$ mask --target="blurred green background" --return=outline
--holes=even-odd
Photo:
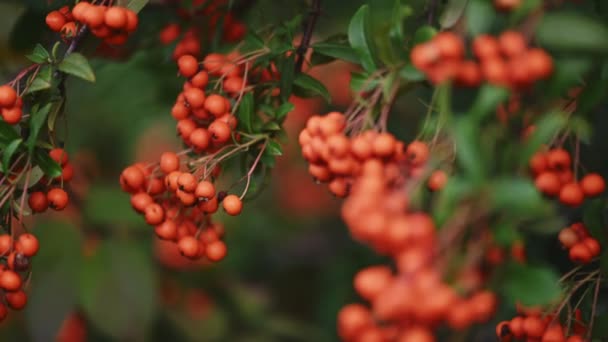
[[[246,205],[244,212],[238,219],[219,217],[226,226],[229,252],[225,260],[215,265],[192,265],[186,262],[171,245],[159,244],[150,228],[130,208],[128,195],[121,192],[117,180],[121,169],[137,160],[154,160],[165,150],[179,150],[170,109],[183,81],[176,76],[176,66],[171,58],[172,46],[160,46],[157,35],[165,24],[177,20],[174,14],[157,4],[144,8],[140,16],[140,27],[125,49],[115,51],[118,58],[110,59],[95,57],[95,43],[86,41],[81,51],[90,58],[98,80],[93,84],[71,79],[67,83],[67,124],[62,125],[68,151],[76,166],[77,174],[72,187],[74,201],[64,213],[37,217],[34,231],[41,241],[41,251],[33,261],[33,274],[29,288],[29,302],[24,312],[11,312],[9,319],[0,326],[0,341],[53,341],[60,328],[77,342],[84,332],[88,341],[335,341],[335,316],[342,305],[357,299],[351,287],[355,270],[379,260],[367,248],[352,241],[339,218],[339,203],[321,186],[314,186],[300,157],[295,138],[306,117],[317,110],[322,111],[324,104],[316,100],[298,100],[294,117],[288,123],[291,141],[279,163],[271,183],[260,197]],[[38,41],[48,48],[60,37],[46,28],[44,18],[49,9],[57,9],[63,3],[38,0],[0,2],[0,84],[10,80],[28,61],[23,58]],[[306,3],[292,0],[259,0],[240,17],[253,27],[263,27],[306,13]],[[363,1],[325,0],[316,33],[322,36],[345,30],[349,19]],[[349,98],[348,87],[350,66],[334,63],[319,73],[342,106]],[[421,112],[422,104],[413,99],[402,114]],[[403,130],[410,132],[417,127],[413,124]]]

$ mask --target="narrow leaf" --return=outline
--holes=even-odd
[[[563,12],[559,13],[549,13],[543,16],[542,20],[536,32],[537,38],[541,45],[556,51],[567,51],[575,53],[578,55],[586,53],[595,53],[608,54],[608,26],[601,22],[590,17],[572,12]]]
[[[50,65],[46,65],[41,67],[38,73],[27,89],[27,93],[31,93],[43,90],[50,89],[52,84],[52,75],[53,69]]]
[[[322,96],[328,103],[331,102],[331,97],[326,87],[319,81],[308,74],[301,73],[296,76],[294,81],[294,85],[303,89],[311,92],[313,95]]]
[[[36,145],[37,138],[41,128],[44,124],[53,103],[49,103],[36,111],[31,113],[30,126],[30,134],[27,140],[26,145],[30,154],[31,154],[33,150]],[[55,103],[55,105],[60,105],[60,103]]]
[[[58,66],[58,69],[63,72],[77,77],[90,82],[95,82],[95,76],[93,71],[87,59],[81,53],[74,52],[66,57]]]
[[[360,8],[351,19],[348,30],[348,37],[350,45],[354,48],[360,57],[363,68],[369,71],[374,71],[376,68],[376,64],[375,51],[371,37],[369,25],[369,5],[362,5]]]
[[[7,172],[10,168],[11,161],[16,152],[21,145],[23,141],[20,137],[10,143],[6,147],[2,152],[2,164],[4,172]]]

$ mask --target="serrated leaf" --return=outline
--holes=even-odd
[[[46,150],[39,149],[34,152],[33,159],[36,164],[37,164],[47,177],[51,179],[59,177],[62,173],[62,169],[60,165],[51,158]]]
[[[313,94],[318,96],[322,96],[328,103],[331,102],[331,97],[326,87],[319,81],[313,77],[307,74],[299,73],[294,80],[294,85],[303,89],[309,91]]]
[[[271,140],[267,142],[266,151],[272,156],[280,156],[283,154],[281,145],[278,142]]]
[[[48,51],[40,44],[36,44],[32,53],[28,55],[26,55],[26,59],[27,58],[33,62],[39,64],[45,63],[49,61],[50,55]]]
[[[282,101],[287,101],[292,93],[293,87],[293,83],[295,76],[295,54],[293,54],[286,59],[282,60],[281,66],[279,71],[281,76],[279,83],[280,93]]]
[[[551,304],[561,296],[562,290],[559,284],[559,276],[550,268],[512,263],[505,267],[504,277],[501,286],[504,293],[512,304],[518,302],[526,306],[544,305]]]
[[[41,128],[44,124],[53,103],[49,103],[44,106],[36,111],[32,111],[31,115],[29,129],[30,127],[30,134],[26,142],[26,145],[30,154],[31,154],[35,147],[38,136]],[[55,105],[60,105],[59,103],[55,103]]]
[[[90,82],[95,82],[95,75],[87,59],[81,53],[74,52],[69,55],[63,60],[58,64],[58,69],[63,72],[74,76]]]
[[[253,122],[254,110],[253,95],[251,92],[247,92],[242,98],[237,111],[237,116],[239,125],[247,132],[249,133],[253,132]]]
[[[608,54],[608,26],[603,23],[588,16],[573,12],[562,12],[560,13],[548,13],[544,15],[536,32],[536,37],[541,45],[555,51],[564,51],[576,53],[578,55],[586,53],[593,53]]]
[[[53,69],[50,65],[46,65],[41,67],[38,73],[27,89],[27,94],[32,93],[38,91],[45,90],[51,88],[52,82],[52,75]]]
[[[366,71],[374,71],[376,68],[376,60],[377,60],[374,46],[371,38],[369,20],[369,6],[363,4],[351,19],[348,29],[348,37],[350,45],[357,53],[361,61],[361,64]]]
[[[444,11],[439,19],[439,22],[442,28],[450,28],[458,22],[462,16],[467,6],[468,0],[450,0],[444,10]]]
[[[7,145],[2,151],[2,163],[3,169],[5,172],[9,170],[12,158],[14,156],[18,149],[21,145],[23,141],[20,137]]]
[[[317,43],[312,45],[313,54],[317,54],[330,57],[334,59],[337,59],[359,64],[361,63],[359,56],[355,50],[351,47],[343,44],[327,42]]]

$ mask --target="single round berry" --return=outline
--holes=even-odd
[[[12,309],[16,310],[20,310],[24,308],[26,306],[27,302],[27,296],[23,290],[18,290],[20,291],[6,293],[5,296],[7,303]]]
[[[181,238],[178,242],[178,246],[180,253],[186,257],[191,258],[196,258],[199,254],[199,242],[195,237],[191,236],[186,236]]]
[[[21,107],[15,106],[14,106],[10,108],[2,108],[1,113],[2,119],[7,123],[13,125],[17,124],[20,122],[23,115]]]
[[[178,189],[190,193],[194,192],[198,183],[197,179],[196,178],[193,174],[186,172],[182,173],[181,173],[177,180]]]
[[[180,163],[179,156],[173,152],[165,152],[161,155],[160,160],[160,168],[163,173],[168,174],[170,173],[178,170],[180,166]]]
[[[2,85],[4,86],[0,86],[0,107],[2,107],[9,108],[14,106],[16,102],[17,98],[17,94],[15,90],[11,87],[7,85]]]
[[[444,171],[440,170],[435,170],[430,176],[428,180],[428,188],[432,191],[436,191],[440,190],[444,187],[447,182],[447,175]]]
[[[54,210],[59,211],[65,209],[69,201],[68,195],[66,191],[60,188],[52,188],[47,194],[47,199],[50,207]]]
[[[204,91],[198,88],[190,88],[184,91],[184,96],[190,107],[194,109],[198,108],[202,108],[205,103],[205,95]]]
[[[220,261],[226,257],[227,253],[227,249],[226,244],[222,241],[218,240],[213,242],[212,242],[207,245],[205,253],[207,258],[211,261],[216,262]]]
[[[49,156],[56,162],[63,166],[69,161],[69,158],[67,152],[61,148],[54,148],[49,151]]]
[[[568,206],[575,207],[579,206],[583,203],[584,199],[584,194],[582,189],[579,184],[575,183],[570,183],[563,186],[560,191],[559,195],[559,199],[561,203]]]
[[[194,56],[190,55],[184,55],[179,58],[177,62],[178,66],[179,73],[184,77],[189,78],[197,74],[199,67],[198,62]]]
[[[225,104],[224,98],[220,95],[214,94],[210,94],[205,100],[204,106],[205,110],[217,117],[218,117],[226,113],[228,109]]]
[[[159,204],[155,203],[151,203],[145,208],[144,213],[145,219],[147,223],[154,226],[159,224],[163,222],[165,217],[164,213],[164,209]]]
[[[238,196],[234,195],[230,195],[226,196],[222,202],[223,207],[226,212],[230,215],[235,216],[240,214],[242,210],[243,205],[241,200]]]
[[[197,186],[194,193],[196,197],[200,199],[207,200],[215,196],[216,192],[215,186],[211,182],[207,181],[200,181]]]
[[[170,220],[165,220],[164,222],[156,226],[155,227],[155,233],[157,237],[163,240],[175,240],[177,237],[177,227],[174,221]]]
[[[93,5],[88,7],[83,13],[83,20],[88,26],[92,28],[96,28],[104,25],[105,17],[106,7],[102,6],[97,6]]]
[[[36,191],[36,192],[31,193],[28,198],[28,204],[33,213],[40,213],[46,211],[48,207],[48,203],[47,196],[46,194],[40,191]]]
[[[21,277],[15,272],[11,270],[4,270],[0,275],[0,288],[4,289],[4,290],[13,292],[18,290],[21,288],[22,282]]]
[[[582,189],[585,195],[585,196],[592,197],[597,196],[601,194],[605,191],[606,186],[605,181],[602,176],[596,173],[591,173],[584,176],[580,183]]]
[[[26,233],[19,236],[16,242],[15,247],[16,250],[24,255],[24,256],[29,257],[35,256],[39,249],[39,243],[37,238],[33,235],[29,233]]]
[[[113,29],[119,30],[125,28],[127,23],[127,14],[125,9],[121,7],[114,6],[108,8],[105,13],[104,20],[105,24],[109,27]]]
[[[63,26],[64,24],[65,26],[66,21],[65,17],[58,11],[52,11],[47,14],[47,15],[45,19],[47,25],[52,31],[59,32]]]
[[[559,194],[561,189],[561,182],[558,175],[554,172],[546,171],[548,172],[543,172],[538,175],[535,180],[535,185],[538,190],[544,194],[551,196],[555,196]]]
[[[130,166],[123,170],[121,175],[124,179],[126,183],[130,188],[135,189],[141,189],[145,183],[145,176],[142,170],[135,166]]]
[[[215,120],[209,125],[208,130],[211,135],[211,139],[214,143],[219,144],[225,143],[230,140],[231,136],[231,129],[228,124],[224,122],[219,120]]]
[[[189,138],[192,146],[199,150],[204,150],[208,148],[211,142],[211,134],[207,129],[203,128],[196,128],[191,134]]]

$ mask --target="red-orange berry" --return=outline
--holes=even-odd
[[[491,58],[497,57],[500,51],[498,40],[492,36],[483,34],[476,37],[473,41],[473,51],[476,57],[482,61]]]
[[[354,278],[354,288],[361,297],[369,301],[372,301],[385,290],[390,285],[393,278],[392,272],[390,268],[386,266],[371,266],[359,271]]]
[[[224,210],[230,215],[235,216],[240,214],[242,210],[243,205],[241,199],[237,196],[232,194],[225,197],[222,203]]]
[[[67,206],[69,199],[68,195],[66,191],[60,188],[52,188],[47,194],[47,199],[50,207],[55,210],[59,211],[64,209]]]
[[[585,264],[590,262],[592,260],[593,256],[591,252],[584,243],[580,242],[570,248],[569,253],[569,257],[573,262]]]
[[[548,166],[553,169],[558,170],[564,170],[569,168],[571,164],[571,158],[569,152],[563,149],[559,148],[550,150],[547,154],[547,158]]]
[[[4,86],[0,86],[0,107],[2,107],[9,108],[14,106],[17,100],[17,94],[15,90],[11,87],[7,85],[2,85]]]
[[[15,272],[11,270],[4,270],[0,275],[0,288],[1,288],[7,291],[16,291],[21,288],[22,282],[21,277]]]
[[[31,193],[28,198],[28,204],[33,213],[40,213],[46,211],[48,207],[48,202],[46,194],[40,191],[36,191],[36,192]]]
[[[11,249],[13,240],[12,237],[8,234],[1,234],[0,237],[0,256],[6,256],[9,252]]]
[[[184,172],[178,177],[177,182],[178,188],[183,191],[188,192],[190,193],[194,191],[198,183],[196,178],[193,174],[186,172]]]
[[[20,310],[24,308],[26,306],[27,302],[27,296],[23,290],[18,290],[20,291],[12,292],[6,292],[5,296],[7,303],[12,309],[16,310]]]
[[[443,188],[447,182],[447,174],[442,170],[435,170],[430,176],[427,183],[428,187],[431,191],[437,191]]]
[[[130,202],[132,206],[137,212],[142,213],[144,212],[146,207],[152,203],[153,203],[153,198],[148,194],[144,192],[138,192],[140,193],[133,194],[130,199]]]
[[[72,14],[75,19],[79,21],[84,21],[84,14],[92,5],[88,2],[84,1],[80,1],[74,6],[72,10]]]
[[[199,150],[204,150],[208,148],[211,142],[211,133],[207,129],[203,128],[196,128],[191,134],[189,138],[192,146]]]
[[[190,79],[190,82],[193,86],[197,88],[204,89],[207,85],[209,80],[209,76],[207,72],[205,71],[201,71],[197,73]]]
[[[578,236],[573,230],[569,228],[564,228],[566,229],[562,229],[558,235],[558,239],[563,246],[567,248],[571,248],[573,246],[579,241],[579,237]]]
[[[179,72],[182,76],[189,78],[197,74],[199,67],[198,62],[194,56],[190,55],[184,55],[179,58],[177,62],[178,66]]]
[[[573,207],[576,207],[582,204],[584,200],[584,194],[579,184],[575,183],[568,183],[561,188],[559,195],[559,199],[562,204]]]
[[[145,219],[147,223],[154,226],[159,224],[163,222],[165,217],[164,210],[159,204],[155,203],[151,203],[145,208],[144,213]]]
[[[222,115],[227,112],[227,107],[226,109],[224,98],[220,95],[214,94],[210,94],[206,99],[204,105],[205,110],[217,117]]]
[[[142,188],[145,183],[145,176],[143,172],[140,168],[134,166],[130,166],[123,170],[121,175],[128,186],[133,189],[138,189]]]
[[[125,9],[127,20],[125,27],[125,30],[130,33],[135,31],[138,25],[139,20],[137,14],[133,11],[129,9]]]
[[[19,236],[16,242],[15,247],[16,250],[24,255],[24,256],[29,257],[35,256],[39,249],[39,243],[37,238],[33,235],[29,233],[26,233]]]
[[[184,91],[184,96],[186,100],[192,109],[202,108],[205,103],[205,95],[204,91],[198,88],[190,88]]]
[[[605,181],[602,176],[596,173],[591,173],[584,176],[580,183],[582,189],[585,195],[585,196],[592,197],[597,196],[601,194],[605,191],[606,186]]]
[[[405,152],[407,160],[409,161],[411,165],[416,166],[420,166],[426,162],[429,156],[430,151],[427,144],[423,142],[419,141],[412,141],[408,146]]]
[[[554,172],[543,172],[538,175],[535,180],[535,185],[538,190],[547,195],[551,196],[555,196],[559,194],[561,189],[561,182],[558,175]]]
[[[2,108],[1,113],[2,119],[7,123],[11,125],[12,125],[16,124],[20,122],[23,115],[21,107],[15,106],[8,108]]]
[[[127,21],[127,14],[125,9],[121,7],[114,6],[108,8],[105,13],[104,20],[105,24],[109,27],[115,29],[122,29],[126,27]]]
[[[211,134],[211,138],[214,143],[219,144],[224,143],[230,140],[231,134],[231,130],[228,124],[224,122],[219,120],[215,120],[209,125],[208,130]]]
[[[207,200],[215,196],[216,192],[215,187],[212,182],[206,181],[200,181],[197,186],[194,193],[196,197],[200,199]]]
[[[524,53],[527,49],[527,44],[524,37],[522,33],[515,31],[505,31],[498,37],[498,41],[501,53],[508,57],[515,57],[520,55]]]
[[[186,257],[191,258],[196,258],[199,254],[199,242],[195,237],[191,236],[186,236],[181,238],[178,242],[178,246],[180,253]]]
[[[433,37],[433,42],[437,47],[442,58],[451,59],[458,59],[464,57],[464,44],[462,38],[456,34],[448,31],[444,31],[439,33]]]
[[[226,257],[227,253],[227,249],[226,244],[222,241],[218,240],[212,242],[207,245],[205,253],[207,258],[211,261],[216,262],[220,261]]]
[[[155,226],[155,234],[156,234],[158,238],[165,240],[175,240],[177,237],[177,227],[174,221],[170,220],[166,220],[160,224]]]
[[[180,161],[178,155],[173,152],[165,152],[161,155],[160,160],[160,168],[163,173],[168,174],[179,169],[180,165]]]
[[[106,7],[102,6],[97,6],[93,5],[88,7],[83,13],[83,20],[89,27],[94,28],[101,27],[104,23],[105,17]]]
[[[60,148],[54,148],[49,151],[49,156],[56,162],[63,166],[69,161],[69,157],[66,151]]]
[[[47,14],[47,15],[45,19],[47,25],[52,31],[59,32],[63,26],[64,24],[65,26],[66,21],[65,17],[58,11],[52,11]]]

